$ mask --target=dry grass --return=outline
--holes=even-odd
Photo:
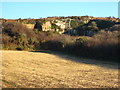
[[[34,24],[22,24],[24,25],[31,29],[34,29]]]
[[[2,79],[3,83],[2,87],[5,88],[13,88],[17,87],[22,88],[100,88],[105,87],[103,88],[114,87],[118,87],[118,68],[117,70],[118,65],[116,63],[102,62],[93,60],[87,60],[74,57],[66,55],[60,54],[38,52],[18,51],[2,51],[2,59],[3,65],[2,69],[3,77]],[[80,61],[78,62],[74,62],[76,61]],[[76,60],[75,61],[71,61],[74,60]]]

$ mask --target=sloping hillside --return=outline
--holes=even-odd
[[[38,52],[18,51],[2,51],[2,61],[3,65],[2,69],[3,77],[2,79],[3,83],[3,88],[13,87],[26,88],[99,88],[106,87],[104,88],[113,87],[118,87],[118,66],[116,63],[104,62],[97,61],[93,60],[87,60],[70,56],[61,54],[59,52],[59,54],[48,52]]]
[[[22,24],[25,25],[27,28],[34,29],[34,24]]]

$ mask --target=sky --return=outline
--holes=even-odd
[[[35,18],[37,19],[41,17],[43,18],[55,16],[85,16],[85,15],[97,17],[106,17],[113,16],[117,18],[118,18],[118,2],[2,2],[2,14],[0,18],[10,19],[27,18]]]

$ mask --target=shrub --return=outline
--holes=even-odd
[[[96,34],[93,36],[93,38],[101,40],[114,40],[112,39],[117,40],[118,40],[119,32],[117,31],[108,31],[102,30],[100,31]]]
[[[19,23],[15,22],[5,22],[7,23],[3,23],[3,27],[4,27],[2,31],[4,32],[2,32],[3,38],[2,38],[4,46],[6,46],[4,45],[8,46],[12,44],[15,44],[17,47],[18,45],[24,49],[28,49],[29,45],[28,41],[30,37],[36,37],[34,33],[31,29],[29,29],[25,26]],[[15,49],[14,47],[13,49]],[[12,46],[11,47],[12,49]]]
[[[77,22],[73,20],[72,19],[70,24],[72,28],[76,28],[77,26]]]
[[[96,22],[98,27],[100,28],[98,29],[103,29],[113,27],[111,26],[115,25],[115,23],[111,21],[103,20],[99,20]]]
[[[51,41],[47,41],[41,44],[41,49],[50,50],[58,51],[62,50],[62,45],[63,47],[62,42],[56,41],[49,40]]]
[[[37,20],[35,25],[34,28],[35,29],[39,29],[37,30],[42,31],[42,25],[40,21],[38,20]]]
[[[15,36],[19,35],[20,34],[25,34],[29,37],[34,37],[34,34],[32,30],[27,28],[27,27],[21,24],[22,23],[14,22],[5,22],[7,23],[3,23],[3,27],[4,27],[2,31],[3,35],[4,33],[7,34],[12,37]]]
[[[77,44],[84,45],[92,38],[86,36],[83,36],[79,37],[78,40],[77,38],[75,43]]]

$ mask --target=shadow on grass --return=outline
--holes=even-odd
[[[65,53],[61,52],[50,51],[46,51],[43,50],[39,51],[31,51],[29,52],[41,53],[45,53],[55,55],[59,57],[60,58],[66,59],[72,61],[79,63],[81,63],[95,65],[105,68],[118,69],[120,69],[119,64],[117,62],[111,61],[105,60],[107,61],[103,60],[91,59],[80,57]]]

